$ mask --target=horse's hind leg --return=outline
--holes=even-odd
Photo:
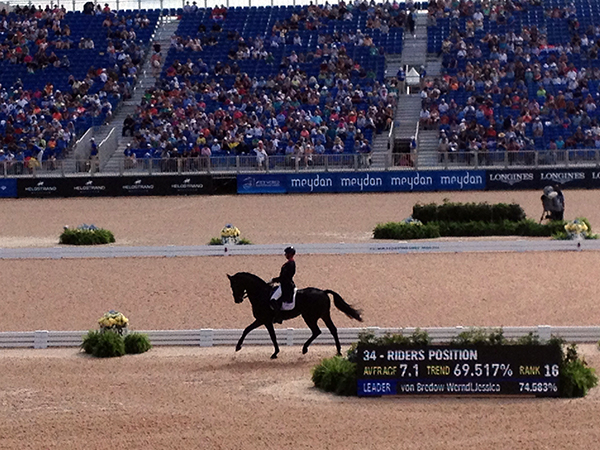
[[[332,320],[330,316],[328,315],[328,316],[323,318],[323,320],[330,331],[334,339],[337,351],[337,355],[341,357],[341,347],[338,336],[337,329]]]
[[[255,319],[255,321],[247,327],[246,328],[243,332],[236,346],[236,351],[237,351],[241,350],[242,346],[242,344],[245,338],[250,332],[258,327],[263,323]]]
[[[271,355],[271,359],[276,359],[279,352],[279,349],[276,337],[276,334],[272,323],[268,322],[264,324],[268,331],[275,349],[274,353]]]
[[[311,337],[307,340],[303,346],[302,353],[305,354],[307,353],[309,345],[321,334],[321,331],[317,324],[317,321],[311,321],[311,323],[305,320],[307,324],[313,333]]]

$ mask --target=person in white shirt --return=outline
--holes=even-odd
[[[265,167],[265,164],[268,157],[267,153],[265,149],[263,141],[262,140],[257,143],[257,147],[252,150],[256,153],[256,159],[259,170]]]

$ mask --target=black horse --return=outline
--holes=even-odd
[[[331,303],[328,293],[333,296],[335,306],[349,317],[362,322],[361,311],[355,309],[343,300],[341,296],[332,290],[322,290],[315,288],[306,288],[297,291],[295,307],[289,311],[282,311],[282,320],[288,320],[301,315],[312,332],[312,336],[304,343],[302,353],[306,353],[310,344],[320,335],[321,331],[317,324],[319,319],[323,320],[334,338],[338,356],[341,354],[341,347],[338,337],[337,330],[330,316],[330,309]],[[242,303],[246,295],[250,300],[255,321],[245,329],[236,346],[236,351],[240,350],[243,342],[248,333],[262,325],[266,327],[273,343],[275,350],[271,358],[276,359],[279,352],[273,321],[275,313],[270,306],[270,301],[272,286],[254,274],[244,272],[240,272],[232,276],[228,275],[235,302]]]

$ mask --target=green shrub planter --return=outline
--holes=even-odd
[[[126,354],[139,354],[148,351],[152,346],[147,335],[138,333],[129,333],[124,338],[117,332],[113,330],[97,331],[91,330],[83,338],[81,349],[86,353],[99,358],[116,357],[122,356]]]
[[[394,222],[390,222],[383,224],[378,224],[373,231],[373,238],[378,239],[393,239],[397,240],[420,239],[443,237],[467,237],[490,236],[515,236],[550,237],[564,229],[565,222],[559,221],[542,224],[537,223],[529,218],[517,222],[506,220],[498,222],[484,222],[480,221],[462,222],[430,222],[426,224]]]
[[[94,354],[94,350],[97,346],[101,335],[100,331],[90,330],[87,335],[83,337],[83,341],[81,345],[82,349],[85,353],[93,355]]]
[[[525,212],[520,205],[500,203],[491,205],[487,203],[454,203],[445,201],[441,206],[434,203],[424,205],[418,204],[414,205],[412,215],[413,219],[418,220],[425,224],[432,222],[501,222],[505,221],[520,222],[526,218]]]
[[[65,228],[59,239],[59,244],[72,245],[99,245],[103,244],[114,243],[115,239],[113,233],[107,230],[86,225],[75,228],[71,228],[65,227]]]
[[[98,338],[92,353],[95,356],[101,358],[125,356],[125,347],[123,339],[121,335],[112,331],[107,331],[105,332],[101,332]]]
[[[150,341],[147,335],[133,332],[126,335],[124,339],[125,350],[127,354],[140,354],[146,352],[152,348]]]
[[[598,378],[594,369],[588,366],[585,360],[578,355],[576,344],[566,345],[562,339],[553,337],[545,344],[541,344],[538,337],[532,333],[515,340],[509,340],[504,337],[502,328],[489,331],[484,329],[471,329],[463,332],[453,339],[450,345],[488,345],[492,346],[515,345],[551,345],[559,347],[561,355],[559,396],[565,398],[582,397],[586,395],[590,389],[598,385]],[[312,381],[317,388],[340,395],[357,395],[357,375],[356,371],[357,347],[359,343],[384,346],[391,344],[399,344],[409,346],[424,346],[429,345],[431,341],[427,333],[418,329],[410,336],[404,336],[400,334],[392,334],[377,338],[371,333],[360,333],[359,342],[352,345],[346,358],[336,356],[325,360],[312,369]]]
[[[521,206],[517,204],[457,203],[453,203],[445,201],[441,206],[433,203],[425,205],[417,204],[413,206],[413,213],[411,217],[402,222],[390,222],[376,225],[372,235],[376,239],[393,239],[398,240],[429,239],[441,237],[474,237],[505,236],[551,237],[555,239],[572,239],[572,236],[564,229],[568,222],[562,221],[553,221],[543,224],[527,219]],[[577,218],[576,221],[583,222],[588,229],[581,235],[586,239],[598,239],[597,235],[593,234],[589,221],[585,218]]]

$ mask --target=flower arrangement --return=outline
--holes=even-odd
[[[111,310],[104,314],[98,321],[101,330],[89,330],[88,334],[83,337],[81,348],[87,353],[97,357],[115,357],[122,356],[126,354],[136,354],[143,353],[149,350],[152,346],[147,335],[134,332],[128,332],[127,328],[129,321],[123,314],[117,311]]]
[[[227,224],[221,231],[221,240],[223,245],[228,244],[237,244],[239,240],[241,234],[239,229],[231,224]]]
[[[114,331],[121,335],[127,328],[129,321],[123,314],[117,311],[111,310],[103,315],[98,321],[100,326],[101,332]]]
[[[404,219],[401,223],[402,223],[414,226],[421,226],[424,224],[419,220],[415,219],[411,216],[407,217],[409,218]]]
[[[567,222],[565,226],[565,230],[570,239],[586,239],[589,229],[589,228],[583,219],[576,219],[569,222]]]

